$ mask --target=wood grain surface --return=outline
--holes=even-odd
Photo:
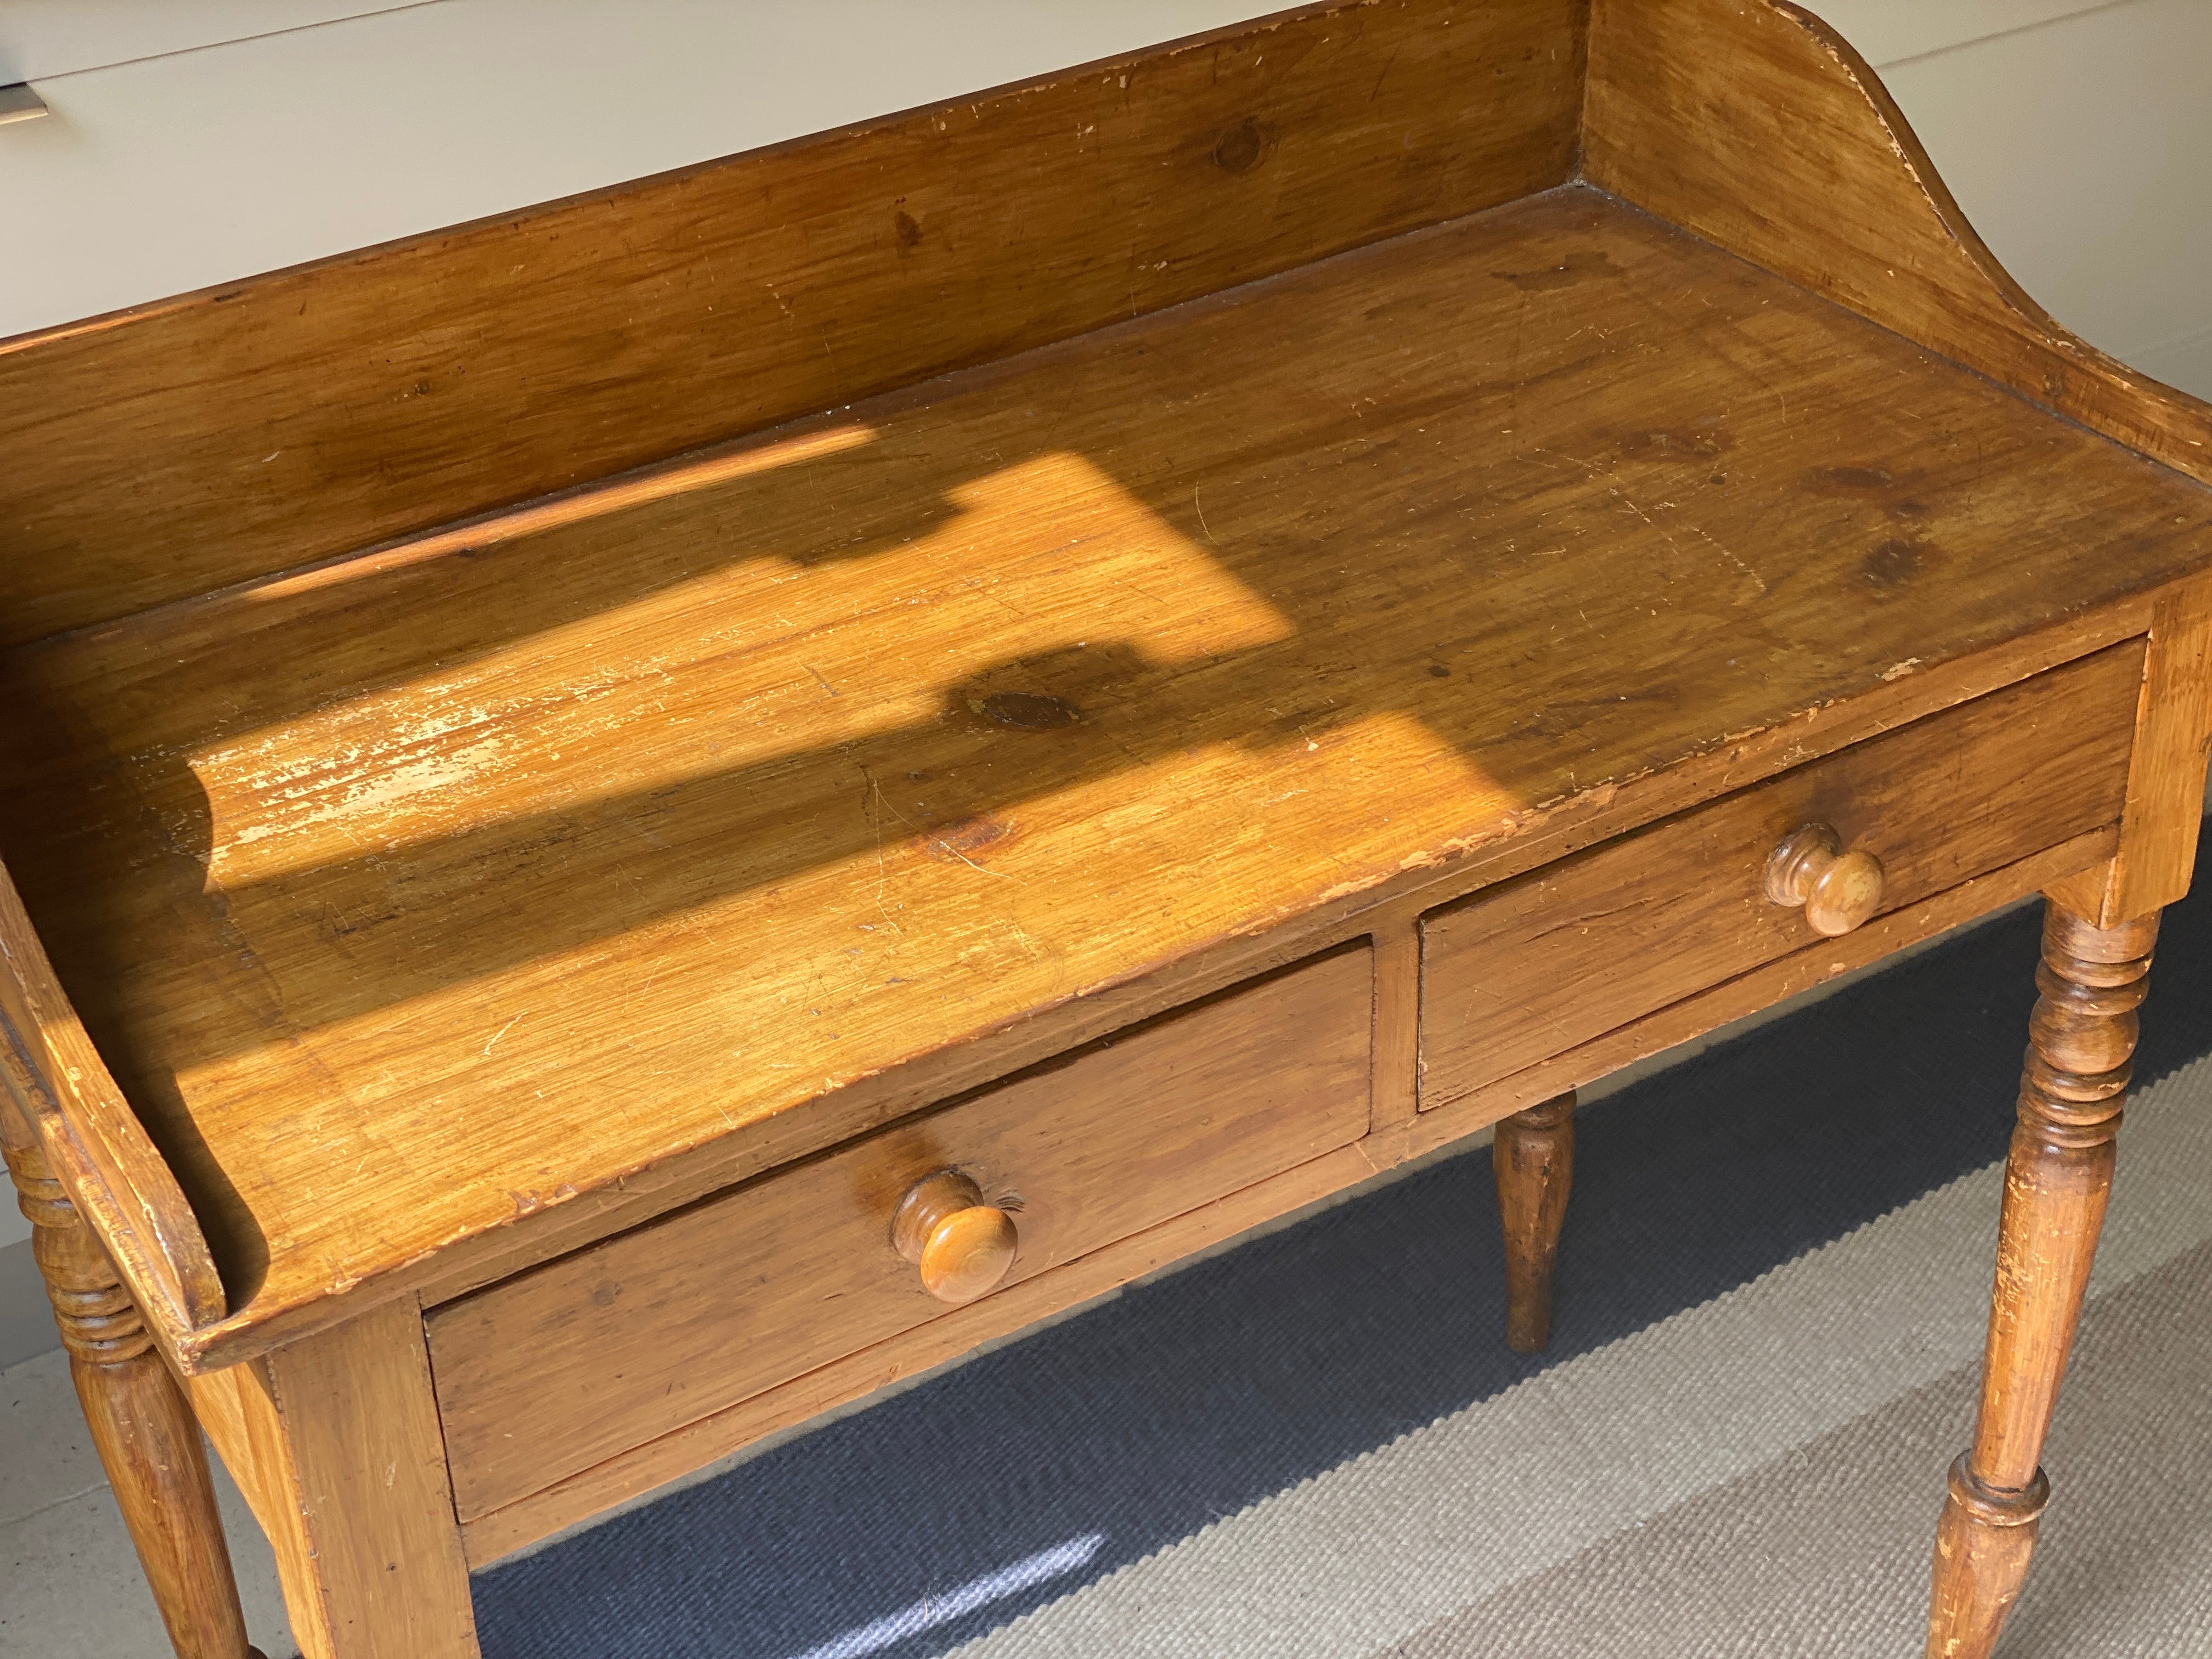
[[[1103,1042],[1064,1061],[438,1310],[429,1320],[430,1349],[460,1516],[473,1518],[697,1419],[924,1322],[967,1316],[931,1297],[891,1242],[892,1217],[910,1183],[936,1169],[958,1169],[1016,1218],[1020,1243],[1006,1288],[1347,1145],[1367,1131],[1371,969],[1366,951],[1354,948]]]
[[[0,664],[15,708],[1,843],[100,1049],[195,1200],[234,1302],[222,1340],[811,1101],[1125,984],[1195,953],[1436,874],[1757,734],[2126,602],[2212,558],[2212,495],[1597,192],[1569,188],[544,508],[17,650]]]
[[[1571,173],[1580,121],[1583,0],[1366,0],[1304,10],[937,106],[0,344],[0,644],[111,617],[507,504],[1144,313],[1564,182]]]
[[[1362,1146],[1376,1166],[1384,1168],[1449,1144],[1474,1130],[1570,1089],[1579,1089],[1632,1065],[1945,931],[2040,892],[2051,883],[2110,855],[2118,832],[2107,826],[1951,889],[1915,906],[1895,910],[1841,938],[1820,940],[1681,1000],[1428,1111],[1399,1133],[1371,1135]]]
[[[476,1659],[478,1651],[463,1545],[453,1507],[419,1308],[409,1298],[394,1298],[341,1326],[252,1361],[190,1379],[193,1407],[270,1539],[293,1633],[305,1659]]]
[[[2056,903],[2012,1169],[1982,1420],[1938,1541],[1935,1646],[1985,1651],[2022,1572],[2043,1493],[2033,1468],[2094,1243],[2154,912],[2187,884],[2212,703],[2212,408],[2140,378],[2057,327],[1989,258],[1866,65],[1806,12],[1777,0],[1366,0],[1300,13],[0,347],[0,1115],[79,1361],[128,1366],[86,1398],[169,1609],[224,1655],[243,1644],[172,1362],[269,1533],[310,1656],[473,1655],[467,1567],[743,1443],[1498,1119],[1517,1346],[1536,1345],[1571,1152],[1562,1090],[2042,885]],[[895,1248],[889,1216],[919,1177],[943,1170],[990,1256],[948,1307]],[[1790,910],[1762,902],[1765,853],[1794,829],[1856,885]],[[165,1530],[157,1490],[197,1516]]]
[[[1818,705],[1699,752],[1672,769],[1633,779],[1615,789],[1573,796],[1522,820],[1517,833],[1322,902],[1299,927],[1224,937],[1181,958],[994,1033],[989,1041],[945,1047],[812,1103],[807,1112],[776,1114],[510,1224],[459,1241],[406,1279],[429,1306],[453,1299],[695,1200],[1098,1038],[1155,1011],[1212,994],[1331,945],[1370,938],[1377,957],[1376,1073],[1371,1146],[1387,1166],[1417,1115],[1425,1146],[1449,1139],[1464,1115],[1455,1110],[1416,1114],[1419,919],[1442,902],[1515,877],[1692,805],[2147,631],[2161,593],[2156,590],[2065,618],[1972,655],[1915,670],[1844,702]],[[2111,827],[2001,872],[2012,894],[2031,892],[2112,856],[2118,832]],[[264,1322],[211,1332],[203,1355],[267,1346],[270,1332],[300,1331],[342,1316],[351,1300],[380,1293],[377,1282]],[[1954,921],[1978,914],[1997,875],[1955,890],[1937,907]],[[1897,913],[1861,932],[1889,936]]]
[[[2121,818],[2145,647],[2138,640],[1929,718],[1448,908],[1424,921],[1421,1097],[1425,1109],[1444,1103],[1813,942],[1804,911],[1773,903],[1762,884],[1770,852],[1801,823],[1831,823],[1849,847],[1873,853],[1886,869],[1882,908],[1901,908]]]
[[[180,1334],[221,1320],[226,1310],[225,1291],[207,1241],[188,1198],[113,1081],[59,982],[4,866],[0,866],[0,1090],[36,1143],[40,1158],[100,1239],[156,1340],[173,1358]]]
[[[1011,1334],[1340,1191],[1373,1173],[1357,1142],[970,1304],[953,1319],[929,1321],[605,1461],[464,1524],[463,1535],[471,1566],[486,1565],[618,1503],[690,1473],[772,1432],[793,1426]]]
[[[1556,1255],[1572,1185],[1575,1096],[1571,1092],[1498,1121],[1492,1146],[1493,1176],[1503,1237],[1506,1297],[1505,1337],[1510,1346],[1523,1354],[1540,1352],[1548,1345]]]
[[[2052,902],[2046,907],[2042,960],[2014,1135],[2008,1150],[1993,1297],[1972,1447],[1954,1466],[1936,1543],[1926,1659],[1988,1659],[2021,1587],[2051,1487],[2039,1462],[2088,1284],[2114,1173],[2116,1146],[2160,917],[2155,912],[2106,929]]]
[[[2209,745],[2212,745],[2212,580],[2179,585],[2160,594],[2153,610],[2145,669],[2129,767],[2127,799],[2120,844],[2113,860],[2068,879],[2052,895],[2078,914],[2107,927],[2160,909],[2185,896],[2194,874],[2202,818]]]
[[[2086,343],[2056,322],[2002,268],[1959,209],[1893,100],[1854,49],[1804,9],[1774,0],[1593,0],[1583,177],[2196,478],[2212,482],[2212,405],[2154,381]]]
[[[183,1659],[263,1659],[250,1645],[200,1432],[178,1381],[155,1346],[155,1337],[96,1235],[54,1174],[42,1148],[42,1137],[11,1091],[0,1094],[0,1147],[22,1212],[33,1229],[33,1255],[47,1294],[90,1438],[173,1647]]]
[[[1948,890],[1925,903],[1892,912],[1844,939],[1825,940],[1683,1001],[1452,1105],[1378,1127],[1362,1140],[1006,1290],[963,1310],[960,1322],[929,1322],[604,1462],[464,1524],[470,1563],[483,1566],[605,1509],[692,1471],[758,1439],[935,1366],[970,1349],[1352,1185],[1395,1164],[1464,1138],[1510,1114],[1730,1021],[2008,903],[2111,854],[2115,832],[2107,828]]]

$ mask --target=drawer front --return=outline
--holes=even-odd
[[[964,1310],[933,1298],[890,1242],[892,1212],[910,1185],[933,1170],[958,1169],[1014,1218],[1019,1243],[1002,1285],[1014,1284],[1358,1139],[1368,1128],[1371,953],[1363,945],[1338,951],[1092,1045],[1058,1061],[441,1309],[428,1321],[430,1351],[458,1505],[465,1520],[933,1318],[958,1321]]]
[[[2119,818],[2144,659],[2142,641],[2135,640],[1942,712],[1437,912],[1422,921],[1421,1106],[1439,1107],[1751,969],[1820,942],[1803,910],[1773,903],[1765,894],[1766,861],[1778,842],[1802,824],[1824,822],[1884,866],[1880,911],[1902,908]]]

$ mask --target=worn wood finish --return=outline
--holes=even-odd
[[[24,802],[0,834],[86,1019],[198,1206],[235,1299],[238,1332],[773,1116],[1246,935],[1284,928],[1613,799],[1636,779],[2138,592],[2205,556],[2206,494],[1643,216],[1577,189],[1554,193],[692,464],[679,475],[18,651],[6,659]],[[333,1170],[319,1147],[376,1145],[391,1154]]]
[[[1498,1119],[1516,1342],[1539,1341],[1576,1083],[2041,885],[2059,908],[2014,1160],[1983,1416],[1940,1534],[1936,1639],[1987,1644],[2032,1546],[2039,1445],[2101,1202],[2104,1070],[2128,1017],[2103,949],[2186,884],[2212,700],[2208,410],[2133,377],[2051,325],[1987,259],[1863,64],[1794,8],[1762,0],[1595,1],[1563,0],[1377,0],[1321,10],[1,348],[0,844],[29,907],[0,885],[0,1051],[28,1148],[106,1255],[70,1257],[88,1296],[133,1297],[275,1541],[303,1643],[318,1659],[472,1653],[465,1565]]]
[[[1034,1073],[435,1312],[428,1337],[460,1515],[470,1518],[926,1321],[965,1316],[933,1297],[894,1245],[894,1215],[915,1181],[939,1169],[958,1169],[1018,1224],[1018,1254],[1001,1281],[1009,1287],[1355,1140],[1367,1130],[1370,963],[1358,949],[1338,953],[1200,1008],[1120,1036]]]
[[[2059,885],[2053,896],[2075,912],[2108,927],[2162,908],[2186,894],[2196,863],[2209,744],[2212,744],[2212,580],[2179,585],[2160,594],[2154,605],[2147,658],[2132,749],[2121,851],[2112,860]]]
[[[1364,1144],[1378,1166],[1433,1150],[1516,1111],[1591,1082],[1946,930],[2045,889],[2054,878],[2077,872],[2110,853],[2118,836],[2110,828],[2088,834],[1947,891],[1925,903],[1890,913],[1844,938],[1820,942],[1665,1007],[1422,1114],[1404,1136],[1375,1136]]]
[[[1948,1470],[1947,1500],[1939,1517],[1935,1550],[1935,1579],[1927,1653],[1933,1659],[1972,1659],[1989,1654],[2022,1586],[2049,1492],[2048,1482],[2039,1468],[2029,1490],[2020,1493],[1990,1493],[1973,1480],[1964,1454]]]
[[[981,1298],[948,1318],[935,1319],[665,1435],[463,1524],[471,1563],[483,1565],[618,1503],[682,1476],[763,1437],[896,1383],[1086,1301],[1341,1190],[1375,1173],[1363,1143],[1355,1143]]]
[[[1105,1035],[1155,1010],[1211,994],[1326,947],[1374,934],[1377,942],[1377,1092],[1370,1140],[1386,1168],[1415,1109],[1419,919],[1442,902],[1516,877],[1693,804],[2147,630],[2155,596],[2143,594],[2006,641],[1983,653],[1898,678],[1846,702],[1814,708],[1607,793],[1576,797],[1527,819],[1518,834],[1316,907],[1310,927],[1228,937],[1145,975],[1040,1013],[987,1042],[945,1048],[816,1102],[808,1113],[773,1115],[507,1227],[457,1243],[441,1254],[421,1284],[425,1304],[444,1303],[706,1195]],[[1988,908],[1982,896],[2004,884],[2007,898],[2041,890],[2112,855],[2118,830],[2110,827],[1959,890],[1942,901],[1869,924],[1867,937],[1902,938],[1892,923],[1939,913],[1957,921]],[[374,1284],[252,1328],[222,1327],[202,1334],[200,1353],[218,1360],[266,1346],[271,1331],[291,1334],[343,1316],[355,1299],[386,1288]],[[1423,1145],[1437,1146],[1436,1126],[1462,1121],[1449,1110],[1424,1115]],[[1559,1092],[1560,1085],[1522,1098],[1522,1106]],[[1385,1075],[1392,1052],[1407,1057],[1405,1066]]]
[[[1411,1121],[1418,1111],[1419,1013],[1420,987],[1420,938],[1414,918],[1380,916],[1370,940],[1376,971],[1373,1075],[1370,1087],[1371,1128],[1380,1128]]]
[[[1958,208],[1894,102],[1852,46],[1807,11],[1778,0],[1594,0],[1584,126],[1584,176],[1603,187],[2179,470],[2212,482],[2212,406],[2135,372],[2063,330],[2004,272]]]
[[[775,1432],[930,1367],[1376,1174],[1491,1126],[1501,1118],[2024,896],[2110,855],[2117,832],[2107,828],[1949,890],[1926,903],[1892,912],[1845,939],[1824,941],[1679,1003],[1549,1063],[1437,1109],[1384,1123],[1353,1145],[1005,1290],[963,1310],[958,1322],[932,1321],[464,1523],[471,1563],[482,1566],[612,1504],[635,1497]]]
[[[191,1380],[193,1404],[272,1542],[292,1630],[306,1659],[476,1659],[477,1645],[465,1553],[452,1499],[419,1309],[394,1301],[328,1332],[243,1364]]]
[[[1540,1352],[1549,1344],[1553,1275],[1572,1180],[1576,1097],[1571,1092],[1503,1119],[1497,1123],[1492,1145],[1493,1170],[1504,1236],[1507,1292],[1506,1340],[1512,1348],[1525,1354]]]
[[[1443,1104],[1806,944],[1815,934],[1802,910],[1775,904],[1765,888],[1771,850],[1796,827],[1814,820],[1838,825],[1846,843],[1877,856],[1885,870],[1884,905],[1903,907],[2121,817],[2143,647],[2133,641],[2010,689],[1931,716],[1676,818],[1468,899],[1424,921],[1423,1103]]]
[[[49,1164],[11,1079],[0,1096],[0,1145],[24,1215],[33,1224],[33,1253],[46,1285],[86,1423],[178,1659],[262,1659],[250,1646],[198,1427],[131,1292]]]
[[[1583,0],[1374,0],[1306,9],[898,117],[0,344],[1,643],[105,619],[500,506],[1133,316],[1565,182],[1572,171],[1580,123]]]
[[[2008,1156],[1991,1316],[1972,1446],[1954,1468],[1938,1534],[1927,1652],[1930,1659],[1987,1659],[2020,1589],[2050,1487],[2038,1463],[2079,1317],[2111,1186],[2114,1152],[2157,927],[2156,914],[2103,928],[2054,902],[2049,905],[2016,1130]]]
[[[59,983],[6,869],[0,866],[0,1075],[26,1126],[25,1132],[82,1218],[93,1228],[156,1341],[173,1359],[179,1339],[192,1328],[220,1321],[226,1310],[225,1291],[197,1215],[175,1177],[118,1088]]]

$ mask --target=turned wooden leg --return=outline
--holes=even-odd
[[[1540,1352],[1548,1344],[1553,1269],[1571,1181],[1576,1097],[1571,1091],[1498,1121],[1494,1131],[1493,1166],[1504,1232],[1508,1300],[1507,1342],[1522,1353]]]
[[[11,1134],[4,1151],[23,1212],[33,1225],[33,1254],[47,1285],[85,1419],[175,1651],[181,1659],[260,1659],[249,1644],[199,1430],[176,1378],[155,1349],[132,1298],[35,1145]]]
[[[2112,1177],[2114,1150],[2157,924],[2156,914],[2106,929],[2092,925],[2053,902],[2047,906],[2031,1038],[2007,1169],[1994,1291],[1973,1444],[1954,1464],[1936,1539],[1927,1654],[1930,1659],[1985,1659],[2024,1581],[2049,1486],[2038,1463],[2079,1316]]]

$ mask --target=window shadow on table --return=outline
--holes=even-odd
[[[1506,1349],[1497,1216],[1486,1155],[1459,1156],[1115,1299],[538,1554],[479,1575],[476,1593],[487,1659],[561,1651],[601,1659],[683,1652],[706,1659],[796,1659],[809,1654],[933,1656],[1524,1377],[1699,1304],[2003,1156],[2033,988],[2039,911],[2010,912],[1596,1102],[1582,1114],[1576,1188],[1561,1255],[1553,1350],[1527,1359]],[[2137,1060],[2142,1085],[2212,1049],[2212,886],[2168,912]]]
[[[2032,623],[2010,576],[1966,553],[1988,538],[1984,447],[1931,452],[1893,407],[1910,348],[1842,314],[1775,307],[1786,286],[1673,236],[1589,222],[1486,237],[1472,264],[1448,230],[1314,295],[1279,283],[759,437],[538,507],[527,535],[480,524],[10,654],[9,707],[51,716],[57,760],[1,759],[0,846],[102,1054],[204,1212],[235,1303],[259,1285],[268,1250],[183,1101],[181,1079],[242,1052],[313,1050],[314,1033],[547,963],[822,869],[910,855],[986,866],[1067,793],[1211,745],[1242,754],[1238,778],[1278,810],[1237,827],[1315,843],[1297,795],[1332,736],[1416,733],[1396,762],[1329,775],[1339,820],[1426,791],[1425,846],[1468,842],[1528,808],[1674,764],[1716,741],[1864,689],[1875,665]],[[1212,606],[1168,603],[1185,635],[1170,649],[1127,620],[1115,583],[1073,578],[988,650],[937,651],[869,704],[788,651],[837,617],[948,615],[958,597],[1013,593],[1012,568],[1082,571],[1133,551]],[[730,743],[690,756],[635,723],[593,744],[593,771],[548,788],[560,714],[677,641],[665,691]],[[1924,393],[1996,447],[2045,441],[2041,422],[1960,378]],[[2095,556],[2057,507],[2008,532],[2006,566],[2062,573]],[[497,778],[476,776],[447,738],[506,697]],[[1204,836],[1155,848],[1148,867],[1228,878]],[[819,704],[744,709],[769,668]],[[1048,873],[1080,887],[1088,842],[1060,835]],[[811,583],[817,611],[778,639],[763,620]],[[895,653],[898,627],[842,636],[848,659]],[[632,1031],[643,1054],[676,1025],[651,1010]],[[468,692],[402,705],[387,694],[452,684]],[[1405,846],[1342,884],[1386,879]]]
[[[0,827],[0,841],[103,1053],[151,1099],[196,1065],[562,953],[802,872],[972,823],[1211,742],[1281,755],[1286,778],[1318,738],[1372,720],[1408,720],[1492,787],[1465,832],[1595,778],[1656,768],[1776,709],[1775,664],[1790,664],[1787,708],[1810,708],[1853,688],[1935,578],[1947,515],[1972,508],[1978,479],[1911,465],[1912,439],[1850,399],[1892,393],[1878,375],[1822,410],[1848,439],[1817,442],[1771,415],[1772,379],[1808,363],[1769,337],[1768,278],[1700,264],[1668,241],[1641,276],[1609,259],[1560,263],[1556,237],[1495,248],[1472,275],[1449,262],[1322,309],[1257,289],[1240,307],[1008,366],[938,406],[927,389],[670,465],[679,489],[640,477],[550,505],[526,536],[485,524],[210,600],[208,617],[148,624],[139,659],[107,647],[137,709],[126,738],[73,731]],[[934,712],[769,742],[735,723],[729,763],[639,780],[611,738],[600,784],[455,826],[360,810],[443,767],[456,801],[529,795],[509,781],[471,783],[447,746],[424,740],[319,787],[316,769],[377,738],[325,717],[408,686],[469,681],[471,691],[416,724],[470,727],[470,699],[520,695],[526,727],[619,659],[638,615],[690,647],[671,600],[696,590],[758,634],[783,580],[907,581],[936,604],[1026,560],[1079,566],[1144,544],[1160,568],[1244,594],[1248,637],[1157,654],[1117,617],[1111,581],[1014,634],[1003,653],[921,685]],[[141,1067],[112,989],[137,970],[147,916],[194,935],[179,954],[246,963],[266,984],[178,1029]],[[143,836],[126,878],[86,880],[86,853],[43,844],[82,821],[113,840]],[[209,750],[255,745],[306,720],[276,760],[231,763],[213,804],[201,785]],[[37,648],[12,666],[11,706],[54,706]],[[1866,637],[1841,653],[1826,644],[1836,605],[1864,607]],[[1601,584],[1565,554],[1587,538],[1621,551]],[[255,873],[305,823],[342,818],[352,834],[301,836],[305,853]],[[1266,342],[1313,332],[1326,385]],[[261,811],[243,875],[222,872],[245,839],[217,814]],[[97,911],[103,888],[162,889],[128,915]],[[507,733],[501,765],[529,774],[529,734]],[[1008,700],[1066,713],[1043,726],[1006,714]],[[1517,408],[1525,445],[1499,448],[1498,422]],[[1907,532],[1927,549],[1905,564],[1883,552]],[[76,798],[121,782],[131,807]],[[1681,376],[1695,362],[1704,402],[1686,408]],[[1870,362],[1894,347],[1872,332],[1854,345]],[[879,655],[898,640],[888,627],[860,641]],[[1581,409],[1591,385],[1605,390],[1602,419]],[[1547,418],[1574,438],[1539,441]]]

